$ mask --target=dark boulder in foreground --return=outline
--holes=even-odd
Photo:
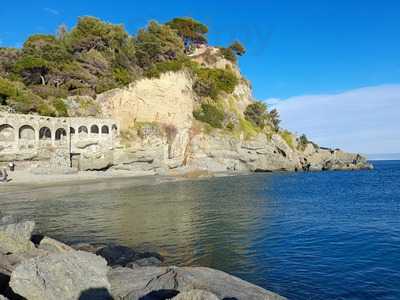
[[[124,267],[151,266],[156,266],[160,265],[163,260],[162,256],[160,254],[153,252],[138,252],[128,247],[119,245],[110,244],[97,250],[96,254],[101,256],[106,259],[108,265],[113,267],[120,266]]]

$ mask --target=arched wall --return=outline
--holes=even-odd
[[[105,149],[112,149],[116,138],[119,134],[119,124],[111,119],[79,118],[55,118],[33,115],[10,114],[0,112],[0,159],[2,154],[13,155],[17,156],[19,152],[26,153],[21,157],[26,157],[27,151],[33,155],[37,155],[32,152],[49,151],[49,149],[63,148],[70,155],[74,153],[81,153],[82,149],[81,144],[86,142],[96,144]],[[79,133],[79,128],[86,128],[87,133]],[[39,157],[47,157],[45,155]]]

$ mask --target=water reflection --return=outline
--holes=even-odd
[[[188,264],[212,266],[232,270],[237,267],[237,263],[249,254],[249,247],[256,238],[257,229],[260,225],[259,221],[269,215],[265,201],[269,201],[264,193],[260,193],[260,184],[268,189],[268,176],[241,176],[230,178],[221,178],[191,182],[187,181],[157,184],[144,178],[142,182],[135,180],[134,185],[128,180],[118,180],[89,184],[64,185],[56,187],[46,187],[23,191],[2,194],[2,210],[27,216],[35,216],[38,230],[52,236],[72,243],[80,241],[97,242],[117,242],[130,246],[161,251],[167,258],[169,263],[181,265]]]

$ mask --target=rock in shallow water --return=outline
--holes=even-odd
[[[163,259],[162,256],[157,253],[153,252],[138,252],[128,247],[123,246],[119,245],[113,245],[111,244],[97,250],[96,254],[101,256],[105,258],[108,264],[113,267],[118,266],[136,267],[139,266],[155,266],[160,265]]]
[[[86,299],[111,299],[108,291],[110,286],[106,276],[108,269],[106,261],[102,258],[93,254],[80,251],[72,251],[60,254],[53,254],[24,261],[15,268],[11,275],[10,285],[14,292],[30,300],[57,299],[63,299],[68,300],[77,299],[81,300]]]

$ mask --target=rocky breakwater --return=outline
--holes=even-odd
[[[26,299],[30,300],[57,299],[101,300],[106,299],[174,299],[179,300],[256,299],[286,299],[278,295],[220,271],[201,267],[186,267],[164,266],[163,259],[159,254],[148,252],[138,252],[127,247],[116,245],[96,245],[84,244],[69,246],[61,242],[48,237],[32,234],[35,225],[34,221],[25,221],[15,217],[0,215],[0,299]]]

